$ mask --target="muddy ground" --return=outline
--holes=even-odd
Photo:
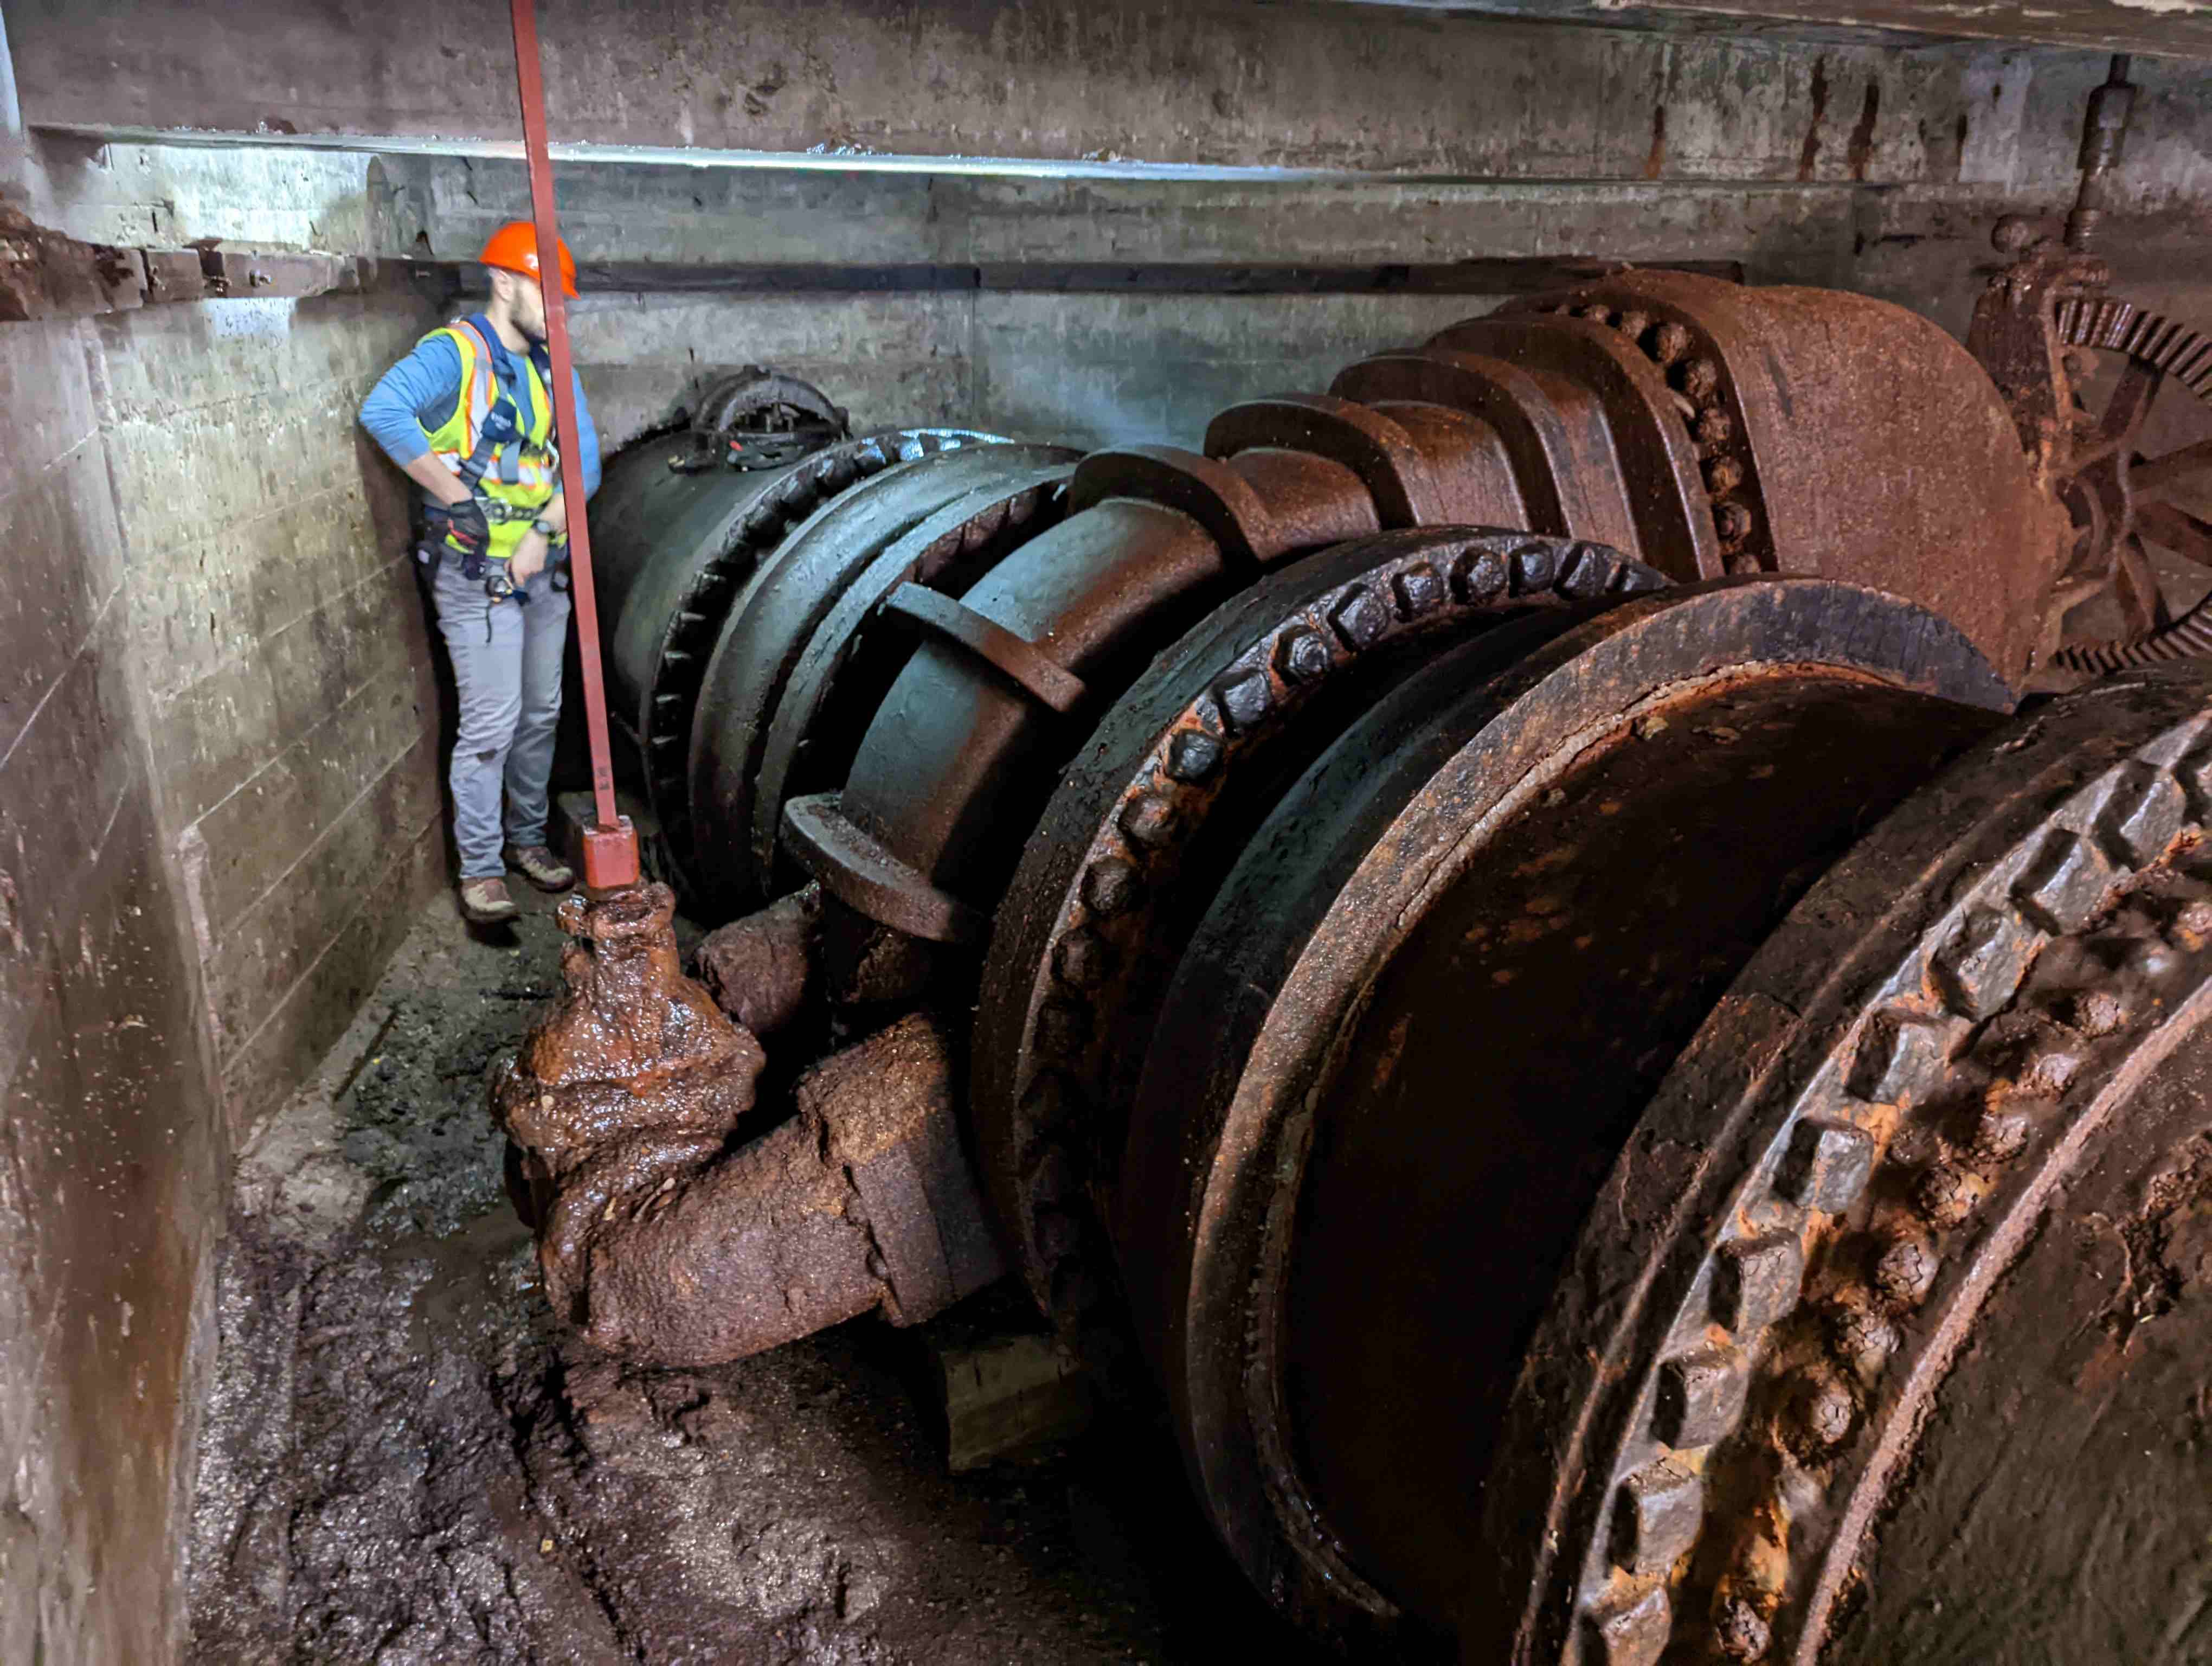
[[[947,1474],[937,1415],[920,1392],[927,1339],[868,1320],[721,1370],[654,1372],[617,1367],[556,1332],[538,1292],[528,1237],[504,1197],[502,1146],[484,1111],[484,1074],[555,987],[559,933],[540,898],[512,932],[470,935],[444,899],[431,907],[321,1075],[244,1158],[222,1288],[222,1346],[203,1448],[191,1567],[194,1660],[212,1666],[363,1662],[386,1666],[506,1666],[509,1663],[835,1663],[843,1666],[1314,1659],[1258,1602],[1206,1535],[1165,1434],[1135,1417],[1108,1417],[1073,1444],[963,1477]],[[991,1326],[1020,1311],[1003,1288],[939,1323]]]

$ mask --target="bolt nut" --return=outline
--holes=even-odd
[[[1124,913],[1136,906],[1142,894],[1142,877],[1132,864],[1116,858],[1106,858],[1092,865],[1085,875],[1082,889],[1084,901],[1091,910],[1105,917]]]
[[[1864,1305],[1838,1309],[1830,1323],[1832,1356],[1862,1382],[1870,1383],[1878,1377],[1901,1341],[1900,1333],[1887,1316]]]
[[[1114,956],[1112,947],[1095,932],[1079,927],[1064,935],[1054,950],[1054,967],[1060,979],[1079,989],[1095,989],[1110,973]]]
[[[2110,1034],[2125,1025],[2130,1015],[2126,1004],[2116,993],[2103,989],[2093,989],[2076,995],[2070,1003],[2066,1021],[2080,1033],[2094,1040]]]
[[[1671,320],[1660,325],[1653,337],[1650,350],[1653,357],[1662,366],[1671,365],[1689,351],[1692,344],[1692,337],[1688,328],[1679,322]]]
[[[1713,459],[1705,464],[1704,476],[1708,489],[1717,496],[1734,491],[1743,483],[1745,471],[1741,462],[1733,457],[1723,455]]]
[[[1737,1595],[1724,1597],[1716,1605],[1714,1641],[1721,1655],[1729,1661],[1755,1663],[1765,1657],[1771,1645],[1771,1624],[1749,1601]]]
[[[1117,821],[1123,834],[1136,844],[1151,848],[1159,848],[1170,843],[1176,832],[1177,818],[1175,809],[1166,799],[1153,793],[1142,793],[1128,801],[1122,808]]]
[[[1269,678],[1264,669],[1254,669],[1234,677],[1224,678],[1212,691],[1227,727],[1235,731],[1248,730],[1264,721],[1273,706],[1273,690]]]
[[[1799,1377],[1786,1398],[1787,1437],[1791,1445],[1808,1461],[1818,1462],[1848,1441],[1858,1416],[1857,1403],[1846,1383],[1827,1371],[1816,1371]]]
[[[1915,1203],[1923,1217],[1936,1228],[1948,1230],[1964,1223],[1972,1213],[1979,1197],[1972,1179],[1964,1170],[1951,1163],[1938,1163],[1923,1172],[1916,1189]]]
[[[1749,539],[1756,523],[1751,509],[1741,502],[1723,501],[1716,502],[1714,508],[1717,532],[1723,544],[1738,545]]]
[[[1692,424],[1693,436],[1701,443],[1711,446],[1725,446],[1734,438],[1735,424],[1729,411],[1718,405],[1710,405],[1699,410]]]
[[[1602,303],[1590,302],[1573,309],[1576,317],[1601,324],[1610,324],[1613,315],[1612,309]]]
[[[1167,773],[1176,780],[1188,783],[1198,783],[1211,775],[1222,760],[1223,748],[1220,741],[1201,731],[1188,729],[1178,733],[1170,745],[1166,766]]]
[[[1395,576],[1392,587],[1400,618],[1410,620],[1425,616],[1443,605],[1446,599],[1445,581],[1434,566],[1425,562],[1414,564]]]
[[[1650,314],[1640,310],[1632,309],[1620,313],[1614,322],[1614,327],[1632,340],[1639,340],[1650,330],[1652,321]]]
[[[1505,594],[1510,584],[1510,571],[1505,559],[1492,550],[1474,550],[1461,557],[1453,568],[1453,584],[1462,601],[1472,605],[1480,605]]]
[[[1712,359],[1701,357],[1690,361],[1683,366],[1680,378],[1682,391],[1693,399],[1702,402],[1717,392],[1720,380],[1720,368]]]
[[[1278,669],[1287,680],[1309,684],[1327,675],[1333,663],[1330,650],[1318,631],[1302,628],[1288,632],[1277,645],[1275,661]]]
[[[1984,1110],[1977,1119],[1967,1154],[1975,1161],[1987,1164],[2007,1163],[2024,1152],[2033,1135],[2033,1124],[2026,1113],[2017,1110],[1992,1107]]]
[[[1932,1288],[1941,1265],[1932,1247],[1915,1233],[1904,1229],[1881,1244],[1876,1251],[1871,1274],[1873,1286],[1878,1297],[1895,1311],[1919,1305]]]
[[[1039,1008],[1035,1025],[1035,1038],[1037,1049],[1047,1056],[1066,1059],[1081,1053],[1091,1034],[1091,1013],[1086,1005],[1074,1000],[1049,1000]]]

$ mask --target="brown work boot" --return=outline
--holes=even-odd
[[[571,867],[561,860],[544,844],[526,846],[507,846],[503,856],[509,867],[519,871],[537,888],[546,892],[560,892],[574,885],[575,876]]]
[[[508,895],[502,878],[463,879],[459,888],[460,909],[465,918],[472,923],[489,925],[508,922],[519,916],[520,909]]]

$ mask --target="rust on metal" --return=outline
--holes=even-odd
[[[2118,581],[2166,654],[2197,639],[2159,613],[2144,539],[2212,562],[2212,535],[2170,498],[2212,449],[2135,456],[2148,403],[2166,380],[2212,391],[2212,344],[2106,293],[2100,264],[2011,227],[1968,352],[1923,319],[1858,295],[1608,270],[1217,417],[1203,447],[830,448],[686,543],[639,610],[639,730],[687,807],[696,894],[746,914],[702,945],[699,985],[680,976],[665,893],[571,905],[570,992],[494,1091],[534,1195],[549,1294],[591,1340],[635,1359],[725,1360],[872,1310],[908,1323],[1010,1269],[1115,1391],[1157,1393],[1230,1555],[1272,1602],[1355,1656],[1572,1665],[2006,1657],[2055,1623],[2004,1537],[2040,1496],[2017,1463],[2082,1395],[2114,1429],[2187,1419],[2188,1255],[2212,1163],[2188,1143],[2212,1053],[2196,1038],[2212,1003],[2212,679],[2188,667],[2123,672],[2089,695],[2008,715],[2051,647],[2045,609],[2082,585]],[[2083,1553],[2133,1654],[2163,1648],[2212,1518],[2212,1486],[2161,1492],[2132,1563]],[[1867,1570],[1943,1584],[1943,1517],[1986,1480],[2009,1504],[1961,1536],[1976,1577],[2014,1596],[1940,1624]],[[2039,1226],[2079,1189],[2115,1226],[2125,1288]],[[2087,1436],[2053,1462],[2075,1489],[2108,1467],[2152,1489],[2157,1468]],[[2089,1352],[2067,1354],[2001,1276],[2018,1266]],[[2108,184],[2124,97],[2109,94],[2084,165]],[[2127,361],[2102,410],[2079,409],[2095,352]],[[792,1054],[764,1079],[759,1034]]]
[[[907,1323],[926,1317],[1000,1274],[998,1255],[967,1172],[951,1102],[951,1065],[940,1031],[926,1017],[909,1016],[817,1065],[797,1081],[787,1116],[756,1139],[738,1140],[765,1060],[760,1044],[679,970],[670,890],[660,885],[563,905],[563,921],[579,938],[563,954],[567,994],[531,1031],[492,1089],[493,1112],[522,1151],[548,1298],[595,1346],[625,1358],[703,1365],[740,1358],[874,1309]],[[806,955],[804,910],[759,923],[750,945],[725,935],[717,978],[738,1005],[787,1021]]]

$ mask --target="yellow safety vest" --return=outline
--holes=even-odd
[[[529,526],[555,495],[560,478],[551,398],[528,354],[510,354],[525,366],[520,387],[528,410],[514,411],[517,438],[495,447],[474,488],[491,526],[488,556],[502,561],[510,557]],[[477,453],[480,432],[494,405],[506,398],[495,376],[491,345],[474,324],[465,319],[430,333],[452,339],[459,353],[462,368],[461,387],[453,415],[427,438],[434,455],[459,477],[466,478],[465,466]]]

